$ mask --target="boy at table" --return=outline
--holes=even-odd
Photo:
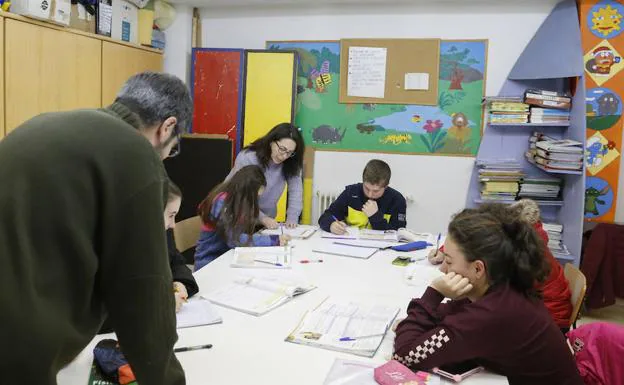
[[[318,223],[322,229],[338,235],[345,234],[348,226],[378,230],[396,230],[402,227],[406,227],[406,201],[402,194],[389,186],[391,170],[388,164],[382,160],[374,159],[368,162],[363,171],[363,182],[346,186],[344,190],[319,219]]]

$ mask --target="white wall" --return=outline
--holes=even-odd
[[[490,5],[479,5],[463,0],[453,0],[436,4],[405,6],[318,6],[314,8],[287,7],[264,9],[202,9],[202,42],[205,47],[236,48],[264,48],[266,40],[333,40],[343,38],[418,38],[437,37],[445,39],[489,39],[489,53],[487,67],[487,95],[493,95],[497,93],[515,61],[558,0],[525,3],[515,0],[502,0]],[[408,207],[407,216],[410,228],[435,232],[444,231],[450,215],[464,207],[470,174],[474,162],[474,158],[415,155],[397,155],[357,153],[316,152],[314,178],[315,190],[341,190],[344,185],[360,181],[362,169],[368,159],[374,157],[384,159],[391,165],[393,172],[391,184],[402,192],[415,198],[415,203]]]
[[[189,85],[191,60],[192,36],[192,7],[188,5],[175,4],[176,16],[171,26],[165,30],[166,44],[164,54],[164,72],[178,76]]]

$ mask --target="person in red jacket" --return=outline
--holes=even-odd
[[[547,260],[550,267],[550,272],[543,284],[538,286],[542,293],[544,303],[558,327],[565,333],[569,330],[572,311],[571,293],[568,282],[564,274],[564,270],[561,265],[556,259],[548,247],[544,247],[544,258]],[[523,199],[509,207],[522,219],[533,226],[537,233],[547,246],[549,239],[548,234],[543,228],[539,207],[535,201],[528,199]]]
[[[498,208],[489,212],[467,208],[455,216],[449,225],[443,253],[444,259],[440,269],[446,274],[434,279],[421,297],[412,300],[407,309],[407,317],[397,325],[393,358],[414,370],[425,370],[470,361],[507,377],[510,385],[583,385],[582,380],[563,336],[555,324],[540,298],[534,282],[542,282],[547,276],[548,265],[543,256],[543,242],[529,224],[510,214],[510,210]],[[441,303],[445,297],[452,299],[447,303]]]
[[[542,297],[545,305],[557,325],[564,334],[569,330],[572,311],[571,294],[568,283],[561,265],[556,259],[548,247],[544,247],[544,257],[550,268],[550,272],[543,284],[538,284],[537,287],[542,293]],[[544,229],[540,217],[540,212],[539,207],[535,201],[528,199],[523,199],[508,207],[500,205],[483,205],[478,210],[485,211],[489,211],[498,209],[507,210],[513,215],[532,225],[537,233],[547,246],[549,238],[547,233]],[[431,250],[428,256],[429,262],[433,264],[440,264],[443,260],[443,245],[439,251]]]

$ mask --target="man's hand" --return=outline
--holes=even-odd
[[[260,221],[265,228],[270,229],[277,229],[279,226],[275,219],[267,216],[268,217],[263,217]]]
[[[177,312],[181,309],[182,305],[186,302],[188,298],[188,294],[186,288],[182,283],[175,281],[174,283],[173,281],[174,295],[176,307],[176,312]]]
[[[378,207],[377,202],[372,200],[369,200],[363,205],[362,210],[369,218],[378,212]]]
[[[473,285],[469,282],[468,278],[462,276],[453,272],[449,272],[443,276],[434,279],[430,286],[446,297],[454,300],[463,297],[473,289]]]

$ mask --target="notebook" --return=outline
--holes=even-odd
[[[330,232],[323,231],[321,235],[322,238],[344,239],[358,239],[359,233],[359,228],[354,226],[350,226],[346,228],[346,233],[340,235],[334,234]]]
[[[238,247],[234,249],[233,258],[230,266],[238,268],[258,268],[281,269],[290,269],[292,260],[292,246],[272,246],[270,247]]]
[[[368,247],[359,245],[355,248],[354,245],[348,245],[332,243],[330,244],[326,244],[315,246],[312,251],[317,253],[334,255],[350,257],[362,259],[368,259],[380,249],[374,246]]]
[[[287,336],[286,341],[294,343],[306,345],[368,357],[373,357],[396,316],[400,308],[381,305],[368,305],[328,298],[314,309],[306,313],[298,326]]]
[[[435,266],[430,264],[426,258],[416,262],[409,265],[406,270],[405,275],[405,279],[407,284],[411,286],[420,286],[425,287],[429,285],[434,279],[440,276],[445,275],[439,270],[439,266]]]
[[[308,282],[304,277],[295,274],[291,271],[285,271],[281,272],[275,271],[252,274],[244,274],[235,278],[233,283],[211,293],[206,296],[212,303],[256,316],[262,315],[272,310],[289,301],[296,296],[300,295],[309,291],[316,287]]]
[[[306,239],[316,232],[317,228],[316,226],[306,225],[297,225],[297,227],[290,229],[281,224],[281,228],[275,229],[264,229],[260,231],[261,234],[266,235],[288,235],[294,239]]]
[[[323,384],[324,385],[378,385],[374,378],[374,369],[378,364],[369,362],[355,361],[336,358]]]
[[[193,297],[188,302],[183,305],[178,313],[176,313],[177,324],[177,328],[184,328],[204,325],[208,325],[222,323],[222,319],[213,305],[207,299],[200,297]]]

